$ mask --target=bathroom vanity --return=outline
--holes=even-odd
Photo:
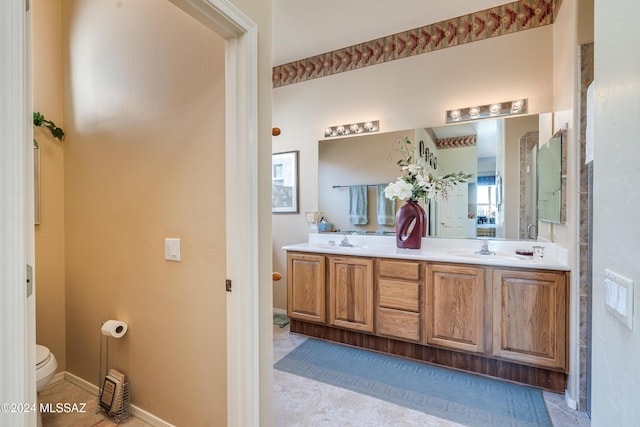
[[[532,241],[489,241],[490,256],[477,254],[481,246],[480,240],[424,238],[421,250],[397,249],[394,237],[376,236],[348,236],[349,247],[339,246],[344,236],[311,234],[309,242],[283,247],[287,252],[288,310],[292,332],[471,372],[500,378],[560,392],[566,389],[568,365],[568,297],[569,282],[568,251],[554,244],[544,243],[544,259],[535,261],[529,256],[516,255],[516,249],[531,249]]]

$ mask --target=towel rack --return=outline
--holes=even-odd
[[[350,185],[333,185],[332,188],[346,188],[351,187]],[[380,184],[367,184],[367,187],[376,187]]]

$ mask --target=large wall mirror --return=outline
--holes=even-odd
[[[482,120],[435,127],[427,127],[403,131],[319,140],[319,210],[323,211],[325,220],[333,225],[333,230],[351,233],[394,234],[395,225],[380,225],[378,219],[378,200],[381,186],[393,181],[402,174],[396,163],[399,158],[396,141],[407,136],[416,146],[421,145],[433,160],[433,173],[439,176],[451,172],[463,172],[475,175],[468,183],[459,184],[445,201],[433,201],[427,206],[430,236],[471,238],[482,237],[517,239],[535,238],[537,222],[536,157],[538,145],[539,115],[531,115],[507,118]],[[349,222],[351,185],[367,185],[367,203],[368,223],[355,225]]]
[[[566,223],[566,145],[563,140],[566,139],[565,130],[560,130],[547,143],[540,146],[537,156],[537,186],[538,198],[537,202],[538,210],[538,218],[542,221],[557,223]]]

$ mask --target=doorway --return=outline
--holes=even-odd
[[[227,233],[234,236],[233,242],[227,242],[227,275],[243,285],[232,295],[226,294],[227,324],[233,326],[233,333],[227,334],[227,372],[229,404],[227,419],[230,425],[256,425],[259,418],[259,390],[270,390],[270,385],[258,381],[260,344],[258,336],[258,315],[246,317],[245,310],[259,313],[257,229],[246,225],[257,224],[257,152],[248,148],[257,146],[257,35],[255,24],[227,2],[215,0],[175,0],[177,5],[226,39],[226,139],[227,194],[234,194],[235,215],[226,222]],[[32,171],[25,164],[26,153],[31,153],[31,118],[29,54],[26,47],[30,44],[30,14],[24,12],[25,3],[21,0],[2,1],[1,17],[2,63],[8,67],[2,78],[3,96],[0,102],[0,111],[12,126],[3,127],[3,141],[11,141],[2,145],[2,175],[3,195],[0,209],[3,234],[0,244],[0,252],[18,254],[10,258],[3,257],[0,306],[3,313],[11,314],[2,330],[2,382],[0,392],[5,401],[35,402],[35,392],[33,348],[35,342],[34,317],[15,307],[24,307],[34,303],[16,283],[26,283],[25,264],[33,262],[32,218],[26,213],[32,210],[33,180],[28,178]],[[24,414],[24,420],[30,419],[28,414]]]

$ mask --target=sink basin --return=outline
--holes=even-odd
[[[472,251],[455,251],[450,254],[460,257],[472,259],[476,260],[495,261],[519,261],[527,258],[520,257],[516,255],[502,252],[498,252],[487,255],[479,254]]]
[[[314,247],[324,249],[342,249],[346,250],[361,249],[366,248],[366,246],[357,244],[351,244],[351,246],[340,246],[339,243],[335,243],[337,244],[316,244],[312,246]]]

